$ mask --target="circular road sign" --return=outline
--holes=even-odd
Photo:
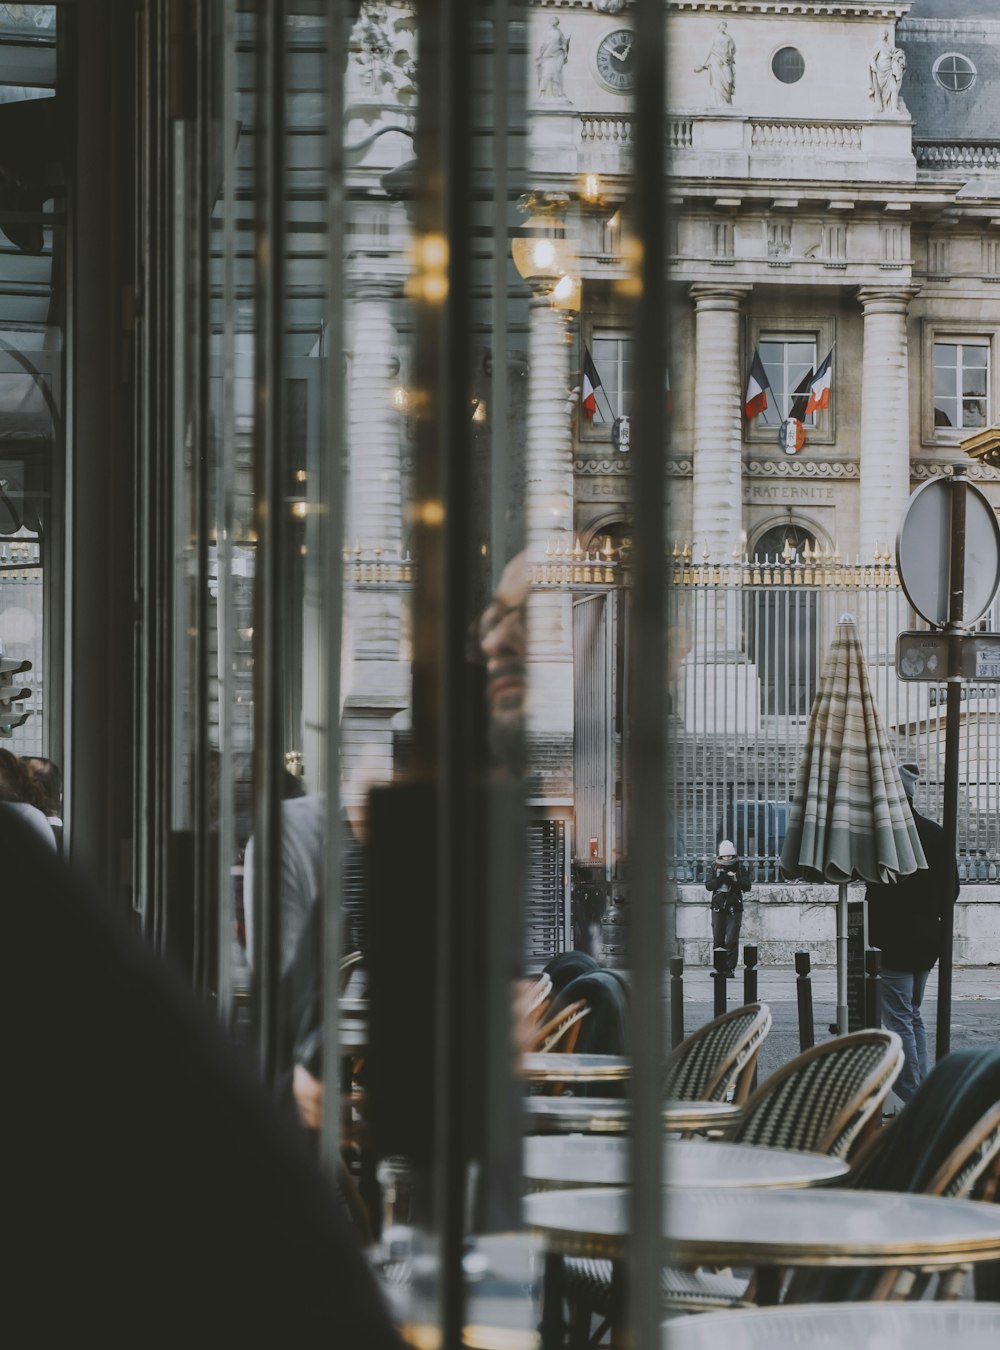
[[[965,479],[935,478],[922,485],[910,498],[897,538],[896,557],[901,586],[913,609],[929,623],[943,628],[949,621],[952,491],[965,491],[966,497],[963,610],[957,621],[966,626],[975,622],[987,611],[1000,586],[1000,523],[990,502],[980,490]]]

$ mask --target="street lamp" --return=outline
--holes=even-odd
[[[580,282],[576,269],[578,261],[576,245],[566,235],[564,214],[570,199],[564,194],[542,194],[530,193],[521,199],[520,208],[530,214],[519,235],[512,240],[512,258],[520,276],[540,292],[549,295],[554,307],[566,310],[579,310]]]

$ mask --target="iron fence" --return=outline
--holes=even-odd
[[[921,768],[914,804],[929,817],[941,819],[944,771],[945,685],[902,681],[895,670],[895,642],[900,630],[927,628],[909,606],[888,555],[863,566],[820,554],[724,566],[692,562],[689,550],[677,550],[668,600],[670,635],[670,871],[675,880],[700,880],[720,838],[732,838],[760,881],[778,881],[778,862],[810,711],[834,628],[841,615],[849,612],[857,622],[869,668],[873,692],[890,742],[901,760],[915,760]],[[997,882],[1000,877],[1000,683],[984,681],[963,686],[959,800],[959,868],[963,882]],[[981,629],[1000,631],[1000,603],[995,602]]]

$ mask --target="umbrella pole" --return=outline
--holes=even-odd
[[[848,930],[847,916],[848,912],[847,894],[848,888],[846,883],[841,883],[838,887],[836,951],[837,997],[836,1022],[838,1035],[845,1035],[848,1031],[848,982],[847,978]]]

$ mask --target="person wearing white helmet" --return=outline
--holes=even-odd
[[[724,948],[726,953],[726,978],[735,978],[743,910],[743,895],[752,888],[748,869],[739,862],[735,845],[729,839],[723,839],[719,844],[717,857],[706,878],[706,888],[711,894],[713,949]]]

